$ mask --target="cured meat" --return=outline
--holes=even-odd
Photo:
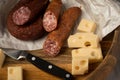
[[[52,0],[52,1],[49,5],[44,15],[43,20],[43,26],[46,31],[49,32],[54,31],[52,30],[56,29],[58,22],[59,17],[62,7],[62,1],[60,0]]]
[[[12,14],[12,18],[13,22],[17,25],[22,25],[33,20],[39,15],[43,14],[43,13],[45,10],[49,2],[49,0],[20,0],[15,6],[12,10],[11,12]]]
[[[19,26],[21,25],[16,25],[12,20],[12,14],[9,14],[7,21],[7,28],[11,35],[12,35],[16,38],[23,40],[34,40],[38,39],[43,36],[43,35],[45,32],[44,28],[43,27],[42,21],[42,17],[40,17],[33,22],[28,24],[23,25]]]
[[[44,52],[50,56],[55,56],[59,53],[61,48],[68,37],[72,29],[73,28],[76,21],[79,17],[81,13],[81,9],[77,7],[72,7],[70,8],[65,11],[60,19],[60,21],[58,25],[58,28],[50,33],[48,35],[44,43],[43,48]]]

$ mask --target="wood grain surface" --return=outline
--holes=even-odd
[[[41,70],[37,68],[25,60],[17,61],[12,59],[8,57],[6,57],[5,62],[2,68],[1,70],[0,68],[0,80],[7,80],[7,68],[11,66],[22,66],[23,70],[23,76],[24,80],[62,80],[54,76],[44,72]],[[106,62],[108,63],[107,67],[104,68],[104,69],[99,69],[99,67],[103,66],[100,64],[106,64],[105,62],[103,63],[102,62],[100,63],[91,64],[88,73],[82,76],[75,76],[75,79],[78,80],[96,80],[90,77],[93,76],[94,73],[95,75],[95,76],[99,76],[97,75],[98,73],[99,75],[100,70],[105,70],[107,68],[109,68],[109,71],[113,68],[109,67],[111,65],[115,63],[114,57],[112,56],[110,56],[105,57],[106,56],[111,46],[113,40],[114,32],[114,31],[111,33],[107,36],[100,42],[101,44],[103,55],[105,58],[104,60],[107,59],[113,59],[113,62]],[[30,51],[30,53],[37,56],[54,64],[70,72],[71,72],[71,49],[70,49],[63,47],[59,55],[58,56],[53,58],[52,56],[52,58],[47,56],[43,54],[42,50],[40,50]],[[101,80],[105,78],[101,78],[100,80]],[[105,65],[102,67],[107,66]],[[104,72],[107,73],[108,75],[108,72]],[[94,71],[98,70],[97,71],[97,72]],[[96,75],[95,73],[97,73]]]

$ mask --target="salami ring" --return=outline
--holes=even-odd
[[[14,23],[12,19],[12,14],[9,14],[7,21],[7,28],[11,35],[12,35],[16,38],[23,40],[34,40],[38,39],[43,36],[43,35],[45,32],[44,28],[43,27],[42,21],[42,17],[40,17],[37,19],[32,23],[27,24],[23,25],[22,26],[22,27],[15,24]]]
[[[59,16],[62,8],[62,4],[61,0],[51,0],[53,1],[49,4],[47,9],[44,15],[43,20],[43,26],[46,31],[49,32],[54,31],[52,30],[56,29],[58,22]]]
[[[62,47],[64,43],[68,37],[76,21],[79,17],[81,13],[81,9],[77,7],[72,7],[68,9],[63,13],[63,14],[58,25],[58,28],[50,33],[48,35],[44,43],[43,48],[44,51],[47,55],[52,56],[56,56],[60,51],[60,50]]]
[[[43,14],[43,13],[45,10],[49,2],[49,0],[20,0],[15,6],[12,10],[12,14],[13,12],[12,16],[13,22],[17,25],[22,25],[33,20],[37,17],[37,15]]]

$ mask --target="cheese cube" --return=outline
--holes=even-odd
[[[0,68],[1,68],[3,64],[5,59],[5,55],[1,49],[0,50]]]
[[[96,28],[96,23],[92,21],[84,19],[82,19],[77,29],[78,31],[89,32],[95,32]]]
[[[90,63],[101,62],[103,59],[102,52],[100,47],[96,48],[84,48],[76,49],[72,50],[72,58],[73,58],[80,57],[78,58],[84,57],[88,57]]]
[[[22,69],[21,67],[8,67],[8,80],[23,80]]]
[[[98,36],[92,33],[77,33],[73,35],[71,35],[68,39],[68,47],[70,48],[74,48],[87,47],[98,47],[99,40]]]
[[[75,75],[82,75],[88,72],[88,58],[84,57],[79,57],[81,58],[72,58],[72,74]]]

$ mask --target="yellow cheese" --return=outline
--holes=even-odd
[[[82,75],[88,72],[88,65],[89,67],[88,62],[88,58],[86,57],[81,57],[79,58],[72,58],[72,74],[75,75]]]
[[[0,68],[1,68],[3,64],[5,59],[5,55],[1,49],[0,50]]]
[[[21,67],[8,67],[8,80],[23,80],[22,69]]]
[[[101,62],[103,59],[102,52],[100,47],[96,48],[84,48],[76,49],[72,50],[72,58],[73,58],[80,57],[78,58],[84,57],[88,57],[90,63]]]
[[[68,47],[70,48],[74,48],[87,47],[98,47],[99,39],[100,38],[96,35],[92,33],[77,33],[73,35],[71,35],[68,39]]]
[[[86,19],[82,19],[77,29],[78,31],[89,32],[95,32],[96,28],[96,23],[92,21]]]

